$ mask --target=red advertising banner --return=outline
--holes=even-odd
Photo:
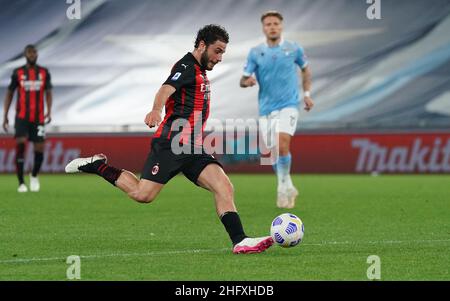
[[[389,173],[450,173],[450,133],[446,134],[419,134],[409,133],[407,134],[366,134],[344,135],[313,135],[297,136],[293,144],[297,158],[294,169],[304,172],[319,173],[366,173],[370,172]]]
[[[109,164],[133,171],[139,172],[142,168],[150,148],[150,144],[151,138],[147,135],[103,135],[87,136],[79,135],[81,136],[49,137],[46,139],[44,160],[41,168],[41,172],[48,173],[59,173],[64,172],[65,165],[73,159],[79,157],[87,157],[97,153],[103,153],[107,155]],[[0,138],[0,173],[8,173],[15,172],[15,142],[13,138]],[[32,169],[34,155],[29,143],[26,151],[24,168],[28,171]]]
[[[450,133],[412,133],[402,134],[304,134],[293,137],[291,146],[292,154],[292,172],[311,173],[369,173],[373,172],[384,173],[450,173]],[[140,172],[150,149],[151,137],[147,134],[125,135],[117,135],[55,136],[47,138],[45,148],[45,157],[42,167],[42,172],[51,173],[57,173],[64,172],[65,165],[74,158],[82,156],[90,156],[96,153],[103,153],[107,155],[112,165],[135,172]],[[272,172],[271,166],[261,166],[258,154],[228,154],[216,156],[224,165],[227,172]],[[13,173],[15,169],[15,143],[12,137],[1,137],[0,142],[0,173]],[[32,147],[27,147],[25,166],[25,170],[31,170],[33,162],[33,152]]]

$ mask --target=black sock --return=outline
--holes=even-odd
[[[220,216],[220,218],[233,243],[233,245],[235,245],[240,242],[245,238],[247,237],[244,232],[242,224],[239,216],[237,212],[233,212],[229,211],[224,213]]]
[[[16,146],[16,171],[19,183],[19,184],[23,184],[24,182],[24,176],[23,178],[24,170],[24,159],[25,147],[25,143],[18,143]]]
[[[34,157],[34,164],[32,172],[32,176],[35,178],[40,170],[43,160],[43,153],[41,152],[36,152],[35,150]]]
[[[122,170],[108,165],[103,161],[105,160],[98,160],[90,164],[90,169],[92,173],[95,173],[102,177],[113,185],[115,186],[115,183],[119,177],[122,172]]]

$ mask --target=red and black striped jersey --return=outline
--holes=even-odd
[[[25,65],[15,69],[12,74],[9,90],[13,92],[17,89],[16,118],[26,120],[30,122],[42,124],[44,123],[44,92],[51,89],[52,87],[50,74],[47,68],[36,65],[32,67],[28,67]]]
[[[173,86],[176,90],[169,98],[166,103],[165,108],[166,113],[163,121],[160,125],[153,137],[162,140],[170,141],[175,138],[182,144],[189,144],[195,146],[201,146],[203,142],[203,131],[209,114],[210,102],[210,83],[207,77],[206,72],[191,53],[187,53],[184,57],[175,64],[171,71],[170,75],[164,83]]]

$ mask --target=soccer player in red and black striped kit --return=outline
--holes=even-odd
[[[246,236],[234,203],[234,194],[232,184],[222,168],[221,164],[211,155],[204,152],[202,142],[202,132],[209,114],[210,102],[210,84],[205,71],[212,70],[215,65],[221,61],[229,40],[228,34],[223,27],[211,24],[204,27],[198,31],[194,50],[188,53],[174,65],[170,75],[156,94],[152,111],[145,116],[145,123],[150,127],[159,126],[152,140],[152,146],[143,170],[140,180],[131,172],[113,167],[106,163],[106,155],[98,154],[88,158],[79,158],[72,161],[66,166],[66,172],[70,173],[81,172],[93,173],[97,174],[126,193],[134,200],[143,203],[149,203],[153,201],[164,186],[172,177],[181,172],[193,183],[212,192],[214,196],[217,213],[229,235],[233,245],[233,253],[260,253],[272,245],[273,241],[270,236],[251,238]],[[161,115],[164,105],[166,113],[163,121]],[[178,147],[183,147],[186,152],[180,152]]]
[[[30,190],[36,192],[40,190],[40,184],[37,175],[40,170],[43,160],[44,153],[45,130],[44,124],[51,122],[52,90],[51,78],[48,69],[36,64],[38,56],[37,50],[34,45],[27,45],[24,50],[27,63],[13,71],[10,84],[5,97],[4,110],[3,128],[7,133],[9,125],[8,113],[16,88],[18,92],[16,108],[15,124],[16,154],[16,170],[19,182],[18,192],[27,192],[28,190],[24,180],[24,164],[25,146],[27,139],[34,144],[34,163],[30,178]],[[44,96],[46,100],[46,113],[44,107]]]

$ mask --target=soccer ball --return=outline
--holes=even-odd
[[[289,213],[285,213],[276,217],[273,221],[271,225],[271,235],[274,241],[279,245],[286,248],[295,246],[301,242],[304,234],[304,225],[300,218],[295,215]]]

